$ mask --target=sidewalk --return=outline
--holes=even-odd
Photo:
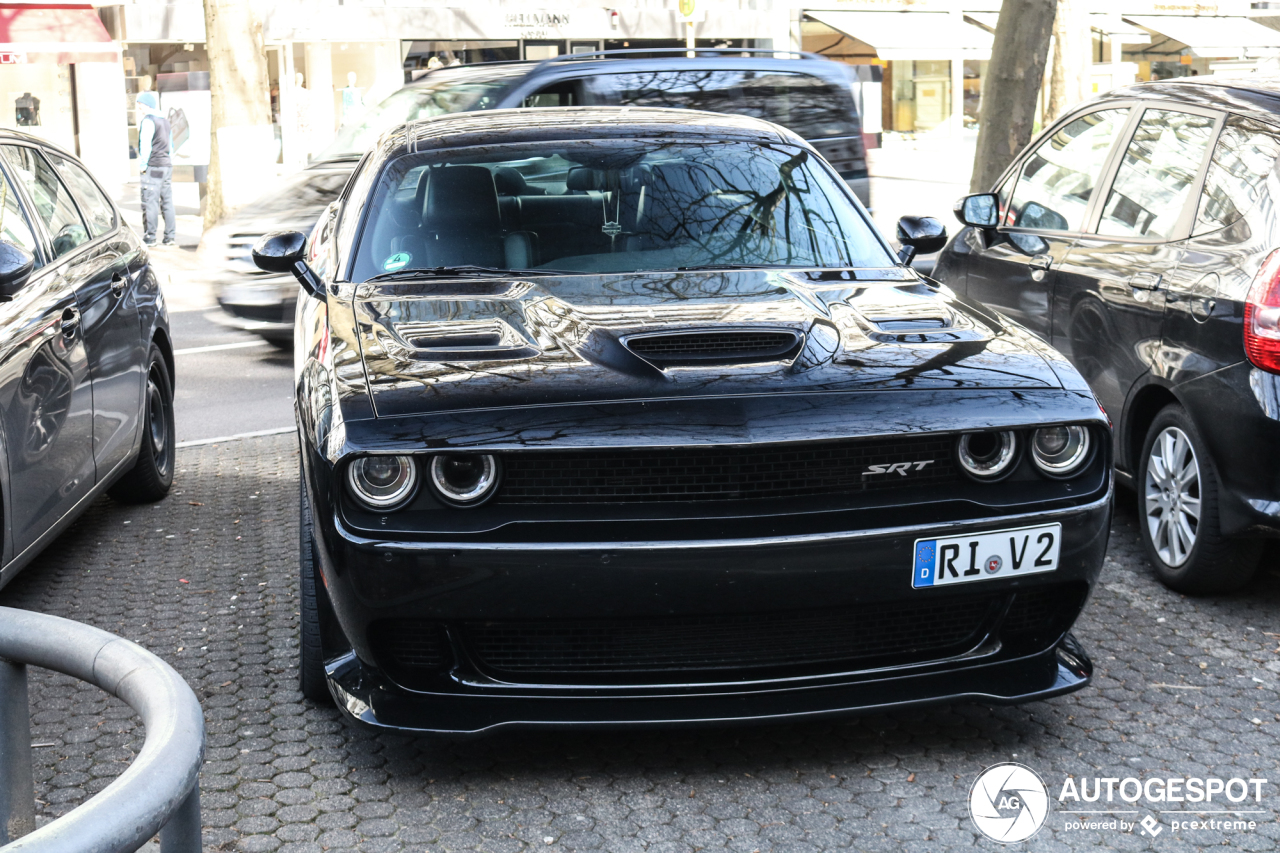
[[[173,187],[178,247],[157,246],[149,250],[154,268],[158,276],[171,312],[205,310],[216,305],[215,292],[211,281],[196,258],[196,250],[203,232],[203,222],[199,207],[198,186],[193,183],[174,182]],[[126,223],[141,237],[143,233],[139,182],[134,180],[118,187],[113,197]]]
[[[896,244],[896,222],[902,215],[931,216],[938,218],[952,234],[960,227],[952,212],[955,201],[969,192],[969,184],[976,147],[976,133],[966,133],[959,141],[944,138],[903,141],[889,138],[884,148],[868,151],[868,166],[871,177],[871,192],[874,220],[886,236]]]

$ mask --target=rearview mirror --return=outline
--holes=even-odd
[[[305,261],[306,236],[296,231],[275,231],[264,235],[255,245],[252,251],[252,257],[256,266],[263,271],[273,273],[292,273],[307,293],[316,298],[324,298],[325,292],[323,285]]]
[[[0,241],[0,299],[7,301],[19,292],[26,284],[34,268],[35,260],[33,255],[17,245],[8,242]]]
[[[980,193],[966,196],[957,201],[954,207],[954,211],[957,219],[967,226],[981,228],[994,228],[998,225],[999,209],[999,197],[992,193]]]
[[[945,226],[936,218],[928,217],[905,216],[900,218],[897,227],[897,238],[904,248],[899,254],[901,262],[909,265],[916,254],[931,254],[941,250],[946,245],[947,235]]]

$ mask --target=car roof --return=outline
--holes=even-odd
[[[1182,78],[1134,84],[1111,91],[1103,97],[1102,101],[1134,98],[1173,101],[1227,111],[1280,118],[1280,77],[1251,76],[1245,77],[1206,76]]]
[[[802,139],[788,130],[763,120],[744,116],[680,109],[588,106],[540,108],[536,110],[518,109],[492,110],[448,114],[417,120],[392,131],[388,141],[404,133],[400,143],[409,145],[412,151],[443,147],[467,147],[486,144],[597,139],[671,138],[673,133],[685,138],[714,141],[781,142],[809,147]]]
[[[408,86],[429,85],[451,77],[463,80],[472,77],[511,77],[530,76],[537,72],[577,77],[588,77],[598,73],[634,70],[685,70],[701,68],[727,69],[740,67],[757,71],[780,70],[805,70],[819,75],[844,73],[844,65],[814,54],[765,50],[755,51],[729,50],[721,51],[700,49],[695,57],[686,56],[684,49],[672,49],[668,52],[631,50],[605,51],[588,54],[572,54],[545,60],[517,60],[484,62],[433,69],[412,82]],[[782,53],[792,58],[780,58],[776,53]]]

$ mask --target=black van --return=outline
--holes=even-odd
[[[248,250],[265,231],[280,228],[309,232],[322,210],[338,193],[361,156],[384,131],[408,121],[449,113],[506,108],[608,105],[698,109],[760,118],[785,126],[806,140],[832,164],[866,206],[870,206],[865,149],[858,106],[859,70],[812,54],[766,50],[696,50],[691,58],[685,51],[645,49],[568,55],[540,62],[499,62],[449,67],[431,71],[367,111],[359,121],[345,126],[310,166],[207,232],[203,242],[206,265],[224,273],[218,297],[230,323],[282,344],[291,341],[296,285],[292,276],[266,276],[253,266]]]

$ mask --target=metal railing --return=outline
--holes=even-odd
[[[198,777],[204,753],[204,723],[200,705],[191,689],[168,664],[136,644],[90,626],[57,617],[0,606],[0,846],[1,853],[132,853],[159,832],[161,853],[200,853],[201,829]],[[95,685],[127,703],[139,714],[145,727],[145,742],[132,764],[104,790],[68,814],[35,830],[34,791],[26,667],[30,665],[56,671]]]

